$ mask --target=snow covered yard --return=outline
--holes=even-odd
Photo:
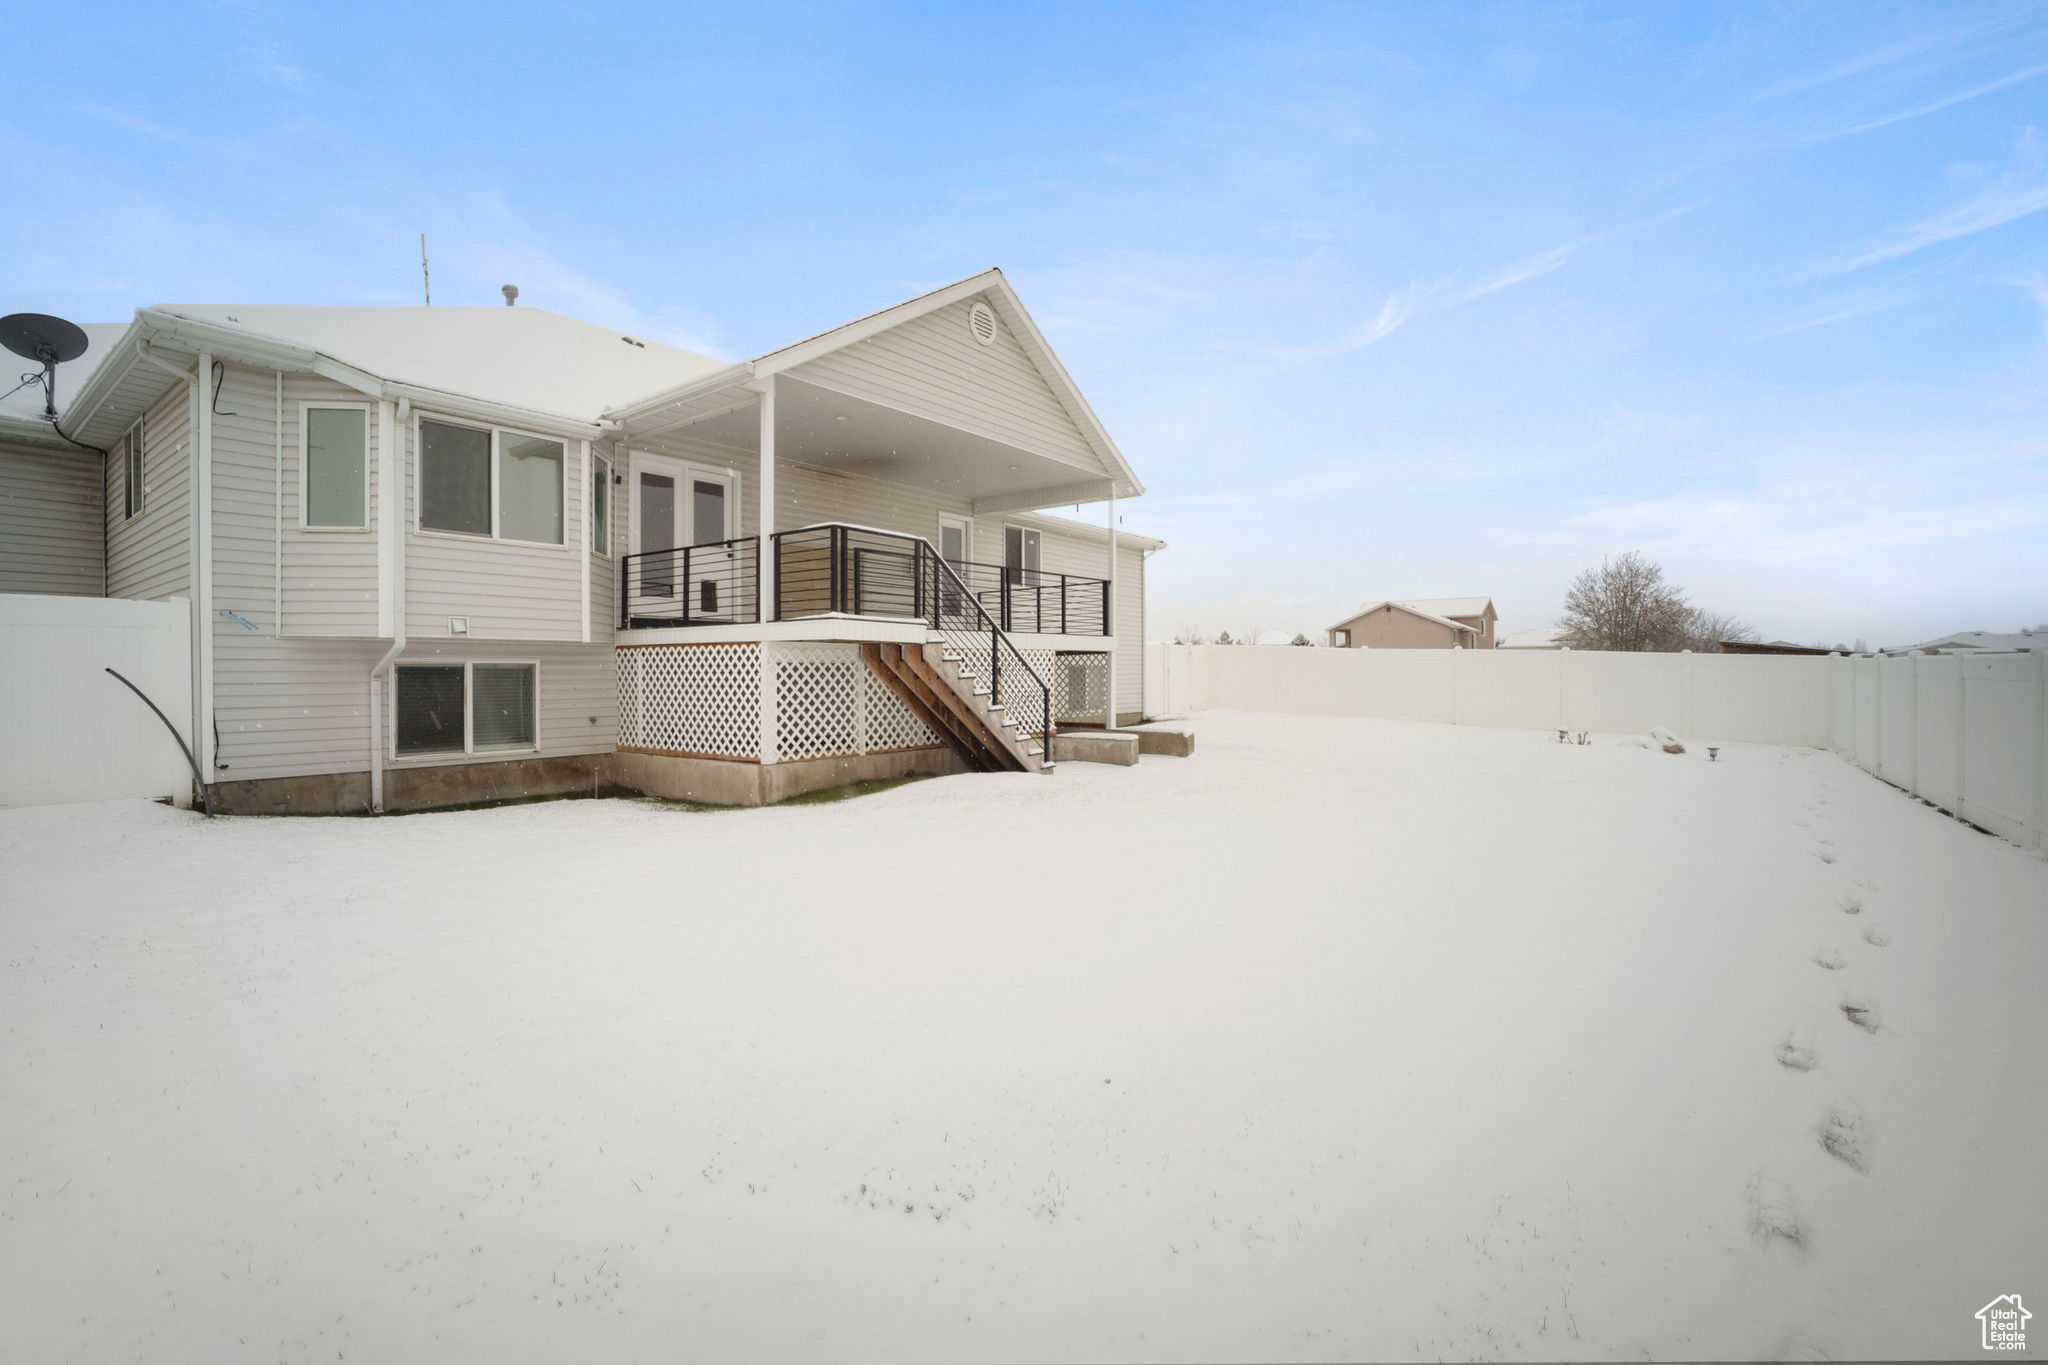
[[[21,1360],[1059,1359],[1963,1355],[1977,1352],[1976,1309],[2001,1292],[2045,1292],[2048,862],[1961,827],[1825,753],[1732,745],[1718,761],[1505,730],[1209,713],[1193,759],[932,781],[837,805],[694,814],[635,802],[576,802],[381,820],[215,820],[141,803],[0,812],[0,1336]]]

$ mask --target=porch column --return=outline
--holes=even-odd
[[[1111,648],[1108,657],[1108,696],[1105,728],[1114,729],[1117,725],[1117,664],[1118,658],[1115,614],[1117,595],[1117,525],[1116,500],[1112,481],[1108,504],[1108,542],[1109,568],[1108,572],[1109,596],[1106,624],[1109,630]]]
[[[760,459],[759,489],[760,509],[758,519],[760,565],[757,576],[760,601],[759,617],[763,623],[776,618],[779,600],[777,563],[771,538],[775,528],[776,477],[775,472],[775,376],[771,374],[751,385],[759,394],[759,437]]]

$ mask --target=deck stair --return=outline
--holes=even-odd
[[[992,703],[991,688],[958,652],[940,640],[923,645],[863,644],[862,655],[871,669],[896,695],[976,771],[1052,772],[1055,765],[1045,747],[1045,736],[1036,733],[1020,734],[1017,721],[1008,717],[1004,705]]]

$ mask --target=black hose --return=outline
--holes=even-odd
[[[148,705],[170,732],[187,759],[200,792],[207,817],[212,818],[210,794],[192,752],[173,725],[160,709],[137,686],[110,667],[104,670],[125,685]]]

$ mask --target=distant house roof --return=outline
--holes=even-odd
[[[1425,609],[1424,604],[1389,600],[1380,600],[1366,603],[1350,616],[1326,629],[1335,630],[1344,629],[1354,622],[1380,608],[1390,606],[1456,631],[1476,634],[1475,627]],[[1484,601],[1489,599],[1441,599],[1439,605],[1443,601],[1459,602]]]
[[[1532,629],[1501,636],[1496,647],[1502,649],[1525,649],[1555,650],[1563,648],[1556,633],[1545,629]]]
[[[1804,646],[1793,642],[1780,640],[1771,642],[1733,641],[1721,641],[1720,648],[1723,653],[1754,655],[1806,655],[1823,656],[1835,652],[1825,647]]]
[[[1436,599],[1399,599],[1397,603],[1443,618],[1466,617],[1483,617],[1492,607],[1491,598],[1482,596]]]
[[[2048,650],[2048,625],[2027,632],[2003,633],[1972,631],[1957,632],[1922,643],[1884,648],[1880,652],[1887,654],[1902,654],[1917,650],[1930,654],[1939,653],[2006,652],[2039,649]]]

